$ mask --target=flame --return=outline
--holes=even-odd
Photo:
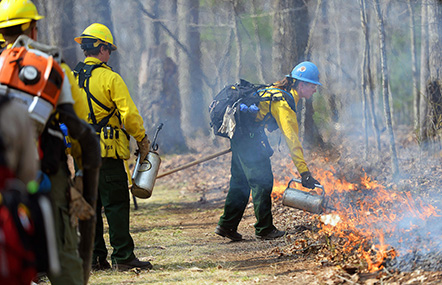
[[[314,177],[318,179],[325,188],[326,196],[329,200],[328,204],[335,208],[331,214],[323,214],[320,218],[320,232],[329,236],[333,235],[344,240],[343,252],[359,252],[366,262],[369,271],[374,272],[382,269],[386,260],[394,258],[400,254],[386,241],[396,236],[395,243],[406,243],[408,239],[404,239],[403,234],[414,230],[418,226],[412,223],[415,219],[425,220],[431,217],[439,217],[437,208],[418,199],[414,199],[410,192],[394,192],[364,174],[359,183],[350,183],[342,179],[336,178],[336,172],[332,167],[331,170],[321,170],[314,173]],[[288,183],[275,181],[272,196],[275,200],[281,198]],[[403,253],[410,251],[407,247]],[[404,228],[403,224],[409,225]]]

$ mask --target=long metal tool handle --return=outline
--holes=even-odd
[[[176,172],[190,167],[201,163],[212,159],[228,153],[232,151],[231,150],[230,148],[219,152],[200,159],[181,166],[171,170],[163,173],[157,176],[157,179],[168,175]]]

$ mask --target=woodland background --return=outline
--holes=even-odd
[[[355,138],[354,143],[363,144],[363,152],[360,156],[372,158],[390,156],[392,178],[399,172],[395,133],[398,128],[406,127],[423,149],[440,150],[441,104],[441,76],[442,2],[434,0],[328,0],[248,0],[126,0],[34,0],[40,13],[47,17],[38,23],[39,41],[63,47],[64,58],[72,68],[84,58],[80,47],[72,40],[93,22],[103,23],[111,29],[118,49],[111,57],[109,64],[123,77],[144,119],[149,136],[153,136],[158,124],[165,123],[159,139],[160,152],[164,154],[184,153],[196,149],[192,144],[195,137],[215,146],[226,143],[225,139],[215,137],[211,134],[208,117],[208,106],[214,95],[226,85],[243,78],[255,83],[270,83],[282,79],[299,61],[310,60],[319,67],[322,85],[312,99],[298,103],[298,114],[304,148],[333,148],[343,136]],[[271,136],[274,141],[279,138],[276,130]]]

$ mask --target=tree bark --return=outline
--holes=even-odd
[[[332,88],[336,86],[337,80],[328,80],[334,77],[333,75],[333,68],[331,64],[327,64],[321,68],[324,72],[322,76],[321,75],[321,80],[324,86],[328,87],[321,89],[321,94],[327,98],[328,105],[331,115],[331,119],[333,123],[337,123],[339,120],[339,100],[337,95],[331,90],[337,90],[337,88]],[[330,11],[334,10],[336,4],[327,2],[322,5],[322,18],[324,25],[322,32],[322,43],[324,47],[328,45],[333,41],[330,35],[331,31]],[[325,54],[325,62],[329,63],[333,61],[332,58],[336,56],[337,50],[334,55],[332,52],[333,49],[326,49]]]
[[[365,98],[364,115],[365,124],[364,125],[367,129],[366,133],[367,139],[366,143],[367,143],[366,154],[368,157],[368,131],[370,119],[371,118],[372,125],[374,132],[378,154],[381,152],[381,145],[380,132],[378,123],[378,119],[376,113],[376,104],[374,96],[372,79],[371,58],[370,33],[369,19],[368,15],[367,4],[365,0],[360,0],[361,14],[361,23],[363,32],[364,40],[364,58],[363,63],[361,81],[362,79],[362,90],[364,98]]]
[[[429,105],[428,121],[427,121],[429,136],[436,142],[441,142],[442,132],[441,133],[442,125],[442,73],[441,69],[442,63],[442,42],[441,44],[442,36],[442,24],[440,19],[442,18],[442,8],[439,1],[435,0],[429,0],[428,19],[429,54],[429,67],[430,75],[427,87],[427,96],[429,100],[430,107]]]
[[[427,125],[428,120],[429,100],[427,92],[427,85],[429,78],[429,59],[428,22],[428,10],[429,0],[422,0],[421,25],[421,54],[420,83],[420,103],[419,112],[420,116],[419,121],[419,138],[420,142],[425,142],[428,138],[428,123]]]
[[[188,151],[181,127],[181,105],[178,84],[177,72],[178,68],[171,58],[166,56],[165,49],[166,42],[165,45],[153,46],[149,52],[149,57],[147,63],[147,79],[142,87],[146,95],[141,102],[140,107],[148,125],[147,129],[151,139],[157,127],[162,123],[164,124],[163,130],[159,133],[158,142],[161,153],[180,153]]]
[[[365,150],[364,155],[364,159],[368,160],[367,159],[369,155],[369,142],[368,138],[369,136],[368,132],[369,126],[368,124],[369,120],[369,113],[367,93],[368,88],[367,77],[367,65],[369,61],[368,53],[369,45],[368,36],[367,17],[365,7],[365,0],[360,0],[360,4],[361,24],[363,33],[364,46],[363,59],[361,67],[361,81],[362,101],[363,117],[364,139]]]
[[[177,8],[179,23],[178,29],[180,41],[188,48],[189,55],[180,50],[179,54],[178,75],[182,106],[182,126],[184,135],[190,138],[195,136],[195,133],[208,135],[209,131],[207,104],[205,104],[202,89],[202,74],[200,58],[200,35],[197,27],[199,14],[199,0],[179,0]]]
[[[419,87],[419,80],[417,60],[416,42],[415,27],[415,16],[414,7],[415,3],[410,0],[408,0],[408,6],[410,22],[410,42],[411,54],[412,74],[412,78],[413,84],[412,82],[413,90],[412,88],[413,102],[413,112],[414,130],[417,131],[419,127],[419,116],[420,118],[419,111],[420,98]]]
[[[387,64],[387,59],[385,41],[385,33],[382,13],[380,7],[379,0],[375,0],[374,4],[378,22],[379,41],[381,54],[382,81],[384,110],[387,128],[389,136],[390,144],[390,148],[391,162],[393,178],[396,179],[399,173],[399,169],[397,155],[396,151],[395,140],[392,122],[390,106],[389,95],[389,76]]]
[[[259,25],[257,19],[257,17],[255,17],[253,19],[253,24],[254,32],[256,43],[256,54],[257,62],[256,67],[257,71],[257,75],[260,82],[266,82],[264,75],[263,66],[263,58],[261,44],[261,39]],[[256,16],[257,10],[257,5],[256,0],[252,0],[252,15]]]
[[[233,23],[233,30],[235,39],[236,51],[236,58],[235,75],[235,79],[239,82],[241,72],[242,54],[242,46],[238,28],[238,18],[239,16],[236,9],[237,3],[238,5],[237,0],[232,0],[231,2],[231,6],[232,12],[231,14],[233,18],[231,22]]]
[[[308,9],[303,0],[275,0],[273,3],[274,16],[273,17],[273,41],[272,54],[273,64],[272,68],[273,72],[272,79],[279,80],[281,76],[289,73],[293,67],[303,60],[308,40],[308,36],[309,24]]]
[[[300,118],[301,119],[300,130],[300,137],[302,137],[306,143],[306,145],[317,146],[324,149],[324,142],[317,126],[313,119],[314,111],[313,102],[313,98],[308,100],[302,99],[305,107],[302,110]],[[322,0],[318,0],[313,21],[311,26],[309,30],[308,37],[307,45],[304,56],[305,60],[310,60],[312,49],[312,41],[313,35],[316,29],[316,24],[318,20],[321,9],[320,9],[323,4]]]
[[[40,14],[45,16],[45,20],[38,22],[39,31],[38,32],[38,41],[47,44],[59,47],[62,52],[62,59],[72,68],[76,65],[79,60],[77,54],[78,44],[73,41],[75,36],[72,32],[72,29],[75,25],[73,5],[74,7],[74,0],[51,0],[41,1],[34,1],[34,2]],[[63,15],[63,17],[52,17],[52,15]]]

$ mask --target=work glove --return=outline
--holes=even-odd
[[[139,142],[137,142],[138,148],[139,148],[140,160],[139,162],[141,165],[149,152],[150,146],[150,142],[148,139],[147,135],[145,135],[145,137]]]
[[[95,212],[91,205],[85,200],[82,194],[83,185],[82,176],[76,176],[74,179],[73,184],[70,188],[70,201],[69,206],[70,222],[73,227],[78,226],[78,220],[87,220],[91,218],[95,215]]]
[[[310,189],[314,189],[316,187],[315,184],[321,185],[320,184],[316,179],[314,179],[309,171],[307,171],[302,173],[301,172],[302,182],[302,186]]]

